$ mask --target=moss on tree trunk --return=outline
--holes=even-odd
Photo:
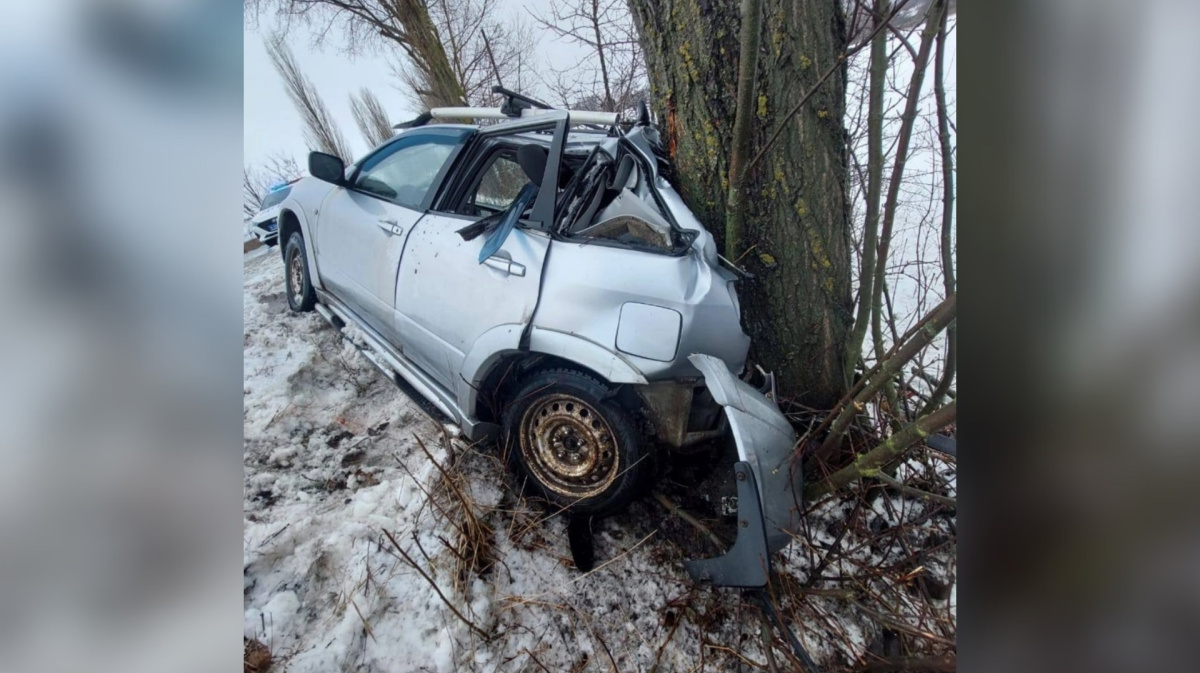
[[[829,407],[844,393],[843,357],[851,316],[850,241],[846,202],[847,159],[844,127],[844,72],[837,72],[807,102],[768,152],[746,177],[743,201],[745,205],[744,244],[746,252],[738,262],[756,277],[739,285],[744,325],[753,339],[752,357],[776,372],[783,393],[811,406]],[[728,169],[735,116],[740,16],[738,0],[629,0],[646,56],[652,100],[677,171],[682,197],[723,247],[725,198],[728,190]],[[757,150],[786,115],[837,61],[844,48],[844,23],[836,0],[764,0],[751,146]]]

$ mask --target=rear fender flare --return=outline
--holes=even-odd
[[[534,326],[530,332],[529,351],[553,355],[578,364],[591,370],[610,383],[643,385],[649,383],[640,370],[622,355],[598,343],[578,335]]]
[[[456,391],[460,407],[471,418],[479,418],[477,406],[480,401],[480,389],[494,366],[505,356],[520,353],[551,355],[589,370],[611,384],[648,384],[642,373],[621,355],[595,342],[573,334],[534,327],[530,330],[529,347],[524,351],[519,347],[524,325],[508,324],[492,328],[477,339],[464,359]]]

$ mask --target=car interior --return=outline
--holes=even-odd
[[[565,235],[587,241],[604,241],[646,250],[676,252],[682,243],[675,229],[655,199],[643,171],[628,148],[621,146],[616,161],[597,146],[586,154],[564,154],[562,169],[559,176],[556,212],[560,213],[557,230]],[[454,212],[483,218],[459,231],[468,240],[495,227],[526,183],[540,184],[547,162],[548,150],[539,144],[528,143],[517,146],[503,144],[494,150],[474,177]]]

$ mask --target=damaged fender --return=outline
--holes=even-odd
[[[715,401],[723,407],[736,443],[739,461],[735,467],[738,489],[738,538],[730,552],[720,558],[688,562],[688,570],[694,577],[727,586],[760,586],[765,584],[769,565],[769,554],[784,548],[799,529],[802,480],[799,463],[791,461],[796,443],[795,432],[776,404],[759,391],[733,375],[722,360],[705,354],[692,354],[688,358],[702,374]],[[753,572],[747,572],[746,564],[756,566]]]

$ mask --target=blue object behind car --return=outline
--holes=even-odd
[[[275,246],[278,242],[278,226],[277,217],[280,210],[279,206],[291,191],[293,181],[289,182],[284,182],[274,185],[261,202],[259,211],[251,220],[250,227],[252,232],[260,242],[268,246]]]

